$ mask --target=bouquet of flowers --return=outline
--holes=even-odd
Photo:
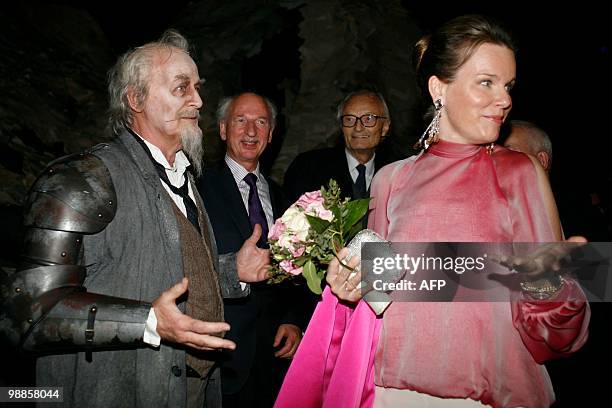
[[[328,188],[303,194],[275,223],[271,229],[268,236],[272,258],[269,283],[278,283],[286,279],[301,275],[305,278],[309,289],[316,294],[321,294],[321,284],[330,261],[337,256],[337,252],[349,242],[362,228],[362,220],[367,212],[370,199],[349,200],[340,196],[340,190],[335,180],[330,180]]]

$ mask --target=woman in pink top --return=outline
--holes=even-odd
[[[348,279],[348,272],[333,262],[328,273],[328,287],[317,309],[283,385],[276,406],[382,407],[425,406],[430,407],[479,406],[508,407],[547,407],[555,400],[552,386],[542,362],[548,359],[569,355],[586,342],[589,310],[581,289],[571,280],[560,281],[553,277],[537,281],[533,286],[550,288],[547,294],[557,302],[536,302],[530,292],[520,293],[518,301],[447,303],[393,302],[381,317],[376,317],[364,302],[350,305],[361,294],[353,288],[360,277]],[[433,120],[420,142],[421,154],[382,168],[372,183],[369,227],[392,242],[548,242],[562,240],[562,234],[554,200],[544,171],[534,158],[493,145],[512,106],[510,91],[514,84],[516,70],[514,48],[511,38],[500,26],[481,16],[463,16],[450,21],[430,36],[423,38],[416,46],[416,74],[423,94],[431,96]]]

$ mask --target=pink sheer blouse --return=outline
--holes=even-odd
[[[343,303],[326,288],[286,376],[275,406],[311,408],[370,407],[374,400],[374,385],[412,390],[440,397],[471,398],[496,407],[547,407],[553,402],[554,396],[548,375],[540,363],[549,358],[566,355],[576,350],[586,341],[589,312],[583,293],[574,283],[569,282],[559,295],[565,302],[538,302],[528,301],[484,303],[393,303],[381,318],[376,316],[364,301],[355,306]],[[372,183],[370,227],[394,242],[444,241],[449,242],[542,242],[558,240],[560,235],[552,195],[528,157],[499,147],[490,156],[482,146],[454,144],[442,141],[432,146],[427,153],[394,163],[380,170]]]
[[[562,291],[564,302],[535,302],[531,301],[476,303],[442,303],[394,302],[385,313],[375,358],[375,384],[379,386],[413,390],[440,397],[469,398],[497,407],[547,407],[555,400],[548,373],[540,363],[550,358],[569,354],[583,345],[587,337],[589,310],[581,289],[570,281]],[[370,227],[392,242],[548,242],[558,240],[557,226],[546,202],[547,186],[539,182],[535,166],[526,155],[498,147],[490,155],[485,147],[440,141],[423,154],[386,166],[376,176],[372,184]]]

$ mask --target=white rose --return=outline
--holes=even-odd
[[[292,238],[288,229],[286,229],[284,233],[280,236],[277,242],[280,247],[282,248],[289,249],[292,245]]]
[[[310,225],[303,211],[296,207],[290,207],[284,214],[282,218],[285,225],[286,229],[285,233],[288,233],[294,236],[300,241],[304,241],[309,233]]]

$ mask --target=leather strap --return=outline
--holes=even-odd
[[[87,345],[92,345],[95,333],[94,329],[96,314],[98,309],[95,304],[90,307],[88,315],[87,323],[87,327],[85,331],[85,340]],[[91,363],[92,360],[92,354],[91,350],[87,350],[86,355],[86,360]]]

